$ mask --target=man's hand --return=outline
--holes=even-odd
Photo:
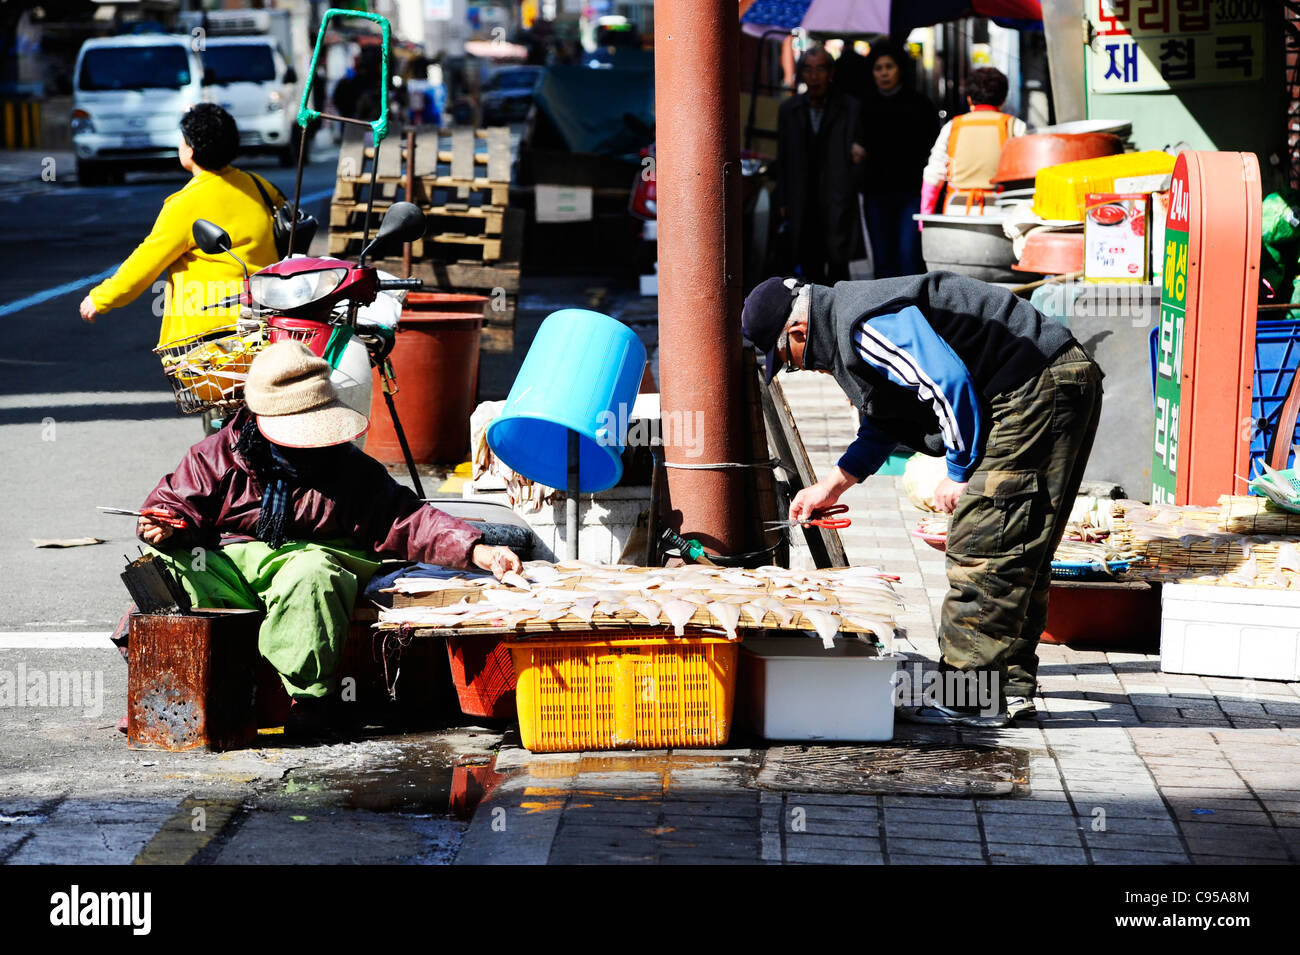
[[[800,521],[811,519],[814,511],[834,505],[845,490],[857,483],[857,479],[836,466],[823,478],[813,485],[800,491],[792,501],[789,510],[789,520]]]
[[[935,502],[939,511],[945,513],[952,513],[956,506],[959,499],[967,487],[967,482],[955,482],[946,477],[937,484],[935,495]]]
[[[137,518],[137,536],[151,545],[156,546],[171,536],[174,532],[172,527],[155,521],[150,517],[142,515]]]
[[[80,315],[83,320],[89,323],[94,323],[98,311],[89,293],[81,302],[79,308]]]
[[[507,547],[476,544],[471,554],[471,562],[481,569],[489,571],[499,580],[508,572],[520,573],[522,569],[522,563],[516,554]]]
[[[850,149],[851,160],[853,164],[860,164],[866,159],[866,151],[864,147],[856,143],[852,143]]]

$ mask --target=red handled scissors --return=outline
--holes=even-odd
[[[847,513],[848,505],[839,504],[830,507],[814,510],[809,518],[802,520],[788,520],[767,522],[766,526],[773,529],[784,528],[791,528],[797,526],[813,526],[830,529],[841,529],[851,526],[851,518],[834,518],[830,515]]]
[[[150,508],[143,510],[134,510],[100,506],[97,509],[104,513],[110,514],[147,517],[157,523],[171,527],[177,530],[183,530],[189,526],[185,518],[176,516],[169,510],[165,508]]]

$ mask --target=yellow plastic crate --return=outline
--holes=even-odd
[[[1114,179],[1148,175],[1172,174],[1176,158],[1162,151],[1143,151],[1069,162],[1042,168],[1036,173],[1033,212],[1044,219],[1082,221],[1085,215],[1086,197],[1089,193],[1114,193]]]
[[[666,637],[658,630],[639,630],[621,638],[530,639],[510,645],[517,678],[517,707],[523,746],[534,752],[572,752],[585,750],[719,746],[728,740],[734,700],[738,644],[720,637]]]

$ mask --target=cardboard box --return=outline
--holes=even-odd
[[[1085,279],[1092,281],[1117,282],[1145,282],[1149,280],[1149,194],[1142,193],[1087,194],[1085,220]]]

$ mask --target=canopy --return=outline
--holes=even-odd
[[[792,31],[799,27],[813,33],[840,35],[881,34],[904,36],[912,29],[973,15],[994,18],[1000,25],[1017,28],[1041,28],[1041,0],[904,0],[896,3],[891,0],[740,0],[741,26],[747,32],[758,36],[770,30]]]

